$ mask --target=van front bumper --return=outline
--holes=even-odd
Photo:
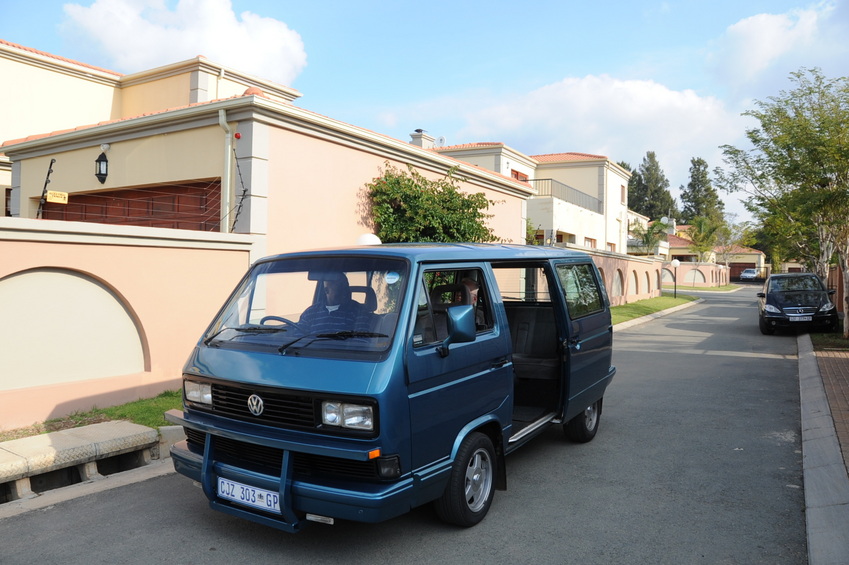
[[[325,454],[326,448],[314,448],[304,443],[275,441],[275,446],[283,449],[283,463],[280,476],[274,476],[215,460],[215,443],[218,435],[250,443],[257,443],[257,437],[231,430],[224,430],[200,419],[188,418],[180,411],[172,410],[166,413],[166,419],[174,423],[206,434],[206,443],[202,452],[199,447],[184,441],[174,444],[170,451],[176,472],[199,482],[213,509],[292,533],[300,531],[305,523],[307,514],[325,517],[363,522],[380,522],[408,512],[415,504],[415,480],[409,476],[392,482],[350,481],[335,479],[295,479],[292,452]],[[217,493],[218,477],[257,488],[279,493],[281,513],[269,512],[239,505],[219,497]],[[355,459],[363,457],[365,452],[354,450],[344,453],[337,451],[335,455]]]

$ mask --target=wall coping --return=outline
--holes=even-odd
[[[49,220],[8,217],[0,217],[0,241],[28,241],[48,243],[72,243],[104,245],[183,248],[225,250],[242,250],[249,252],[265,237],[257,235],[211,232],[103,224],[55,220]]]

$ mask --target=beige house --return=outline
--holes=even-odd
[[[411,142],[401,141],[297,107],[298,91],[217,64],[201,57],[127,76],[0,41],[0,71],[8,87],[0,91],[0,185],[6,200],[0,225],[0,337],[0,429],[16,427],[81,410],[121,403],[179,387],[183,362],[210,319],[252,261],[266,255],[300,249],[351,245],[373,228],[363,187],[386,167],[411,165],[428,178],[439,178],[454,169],[464,191],[482,193],[495,204],[488,212],[493,233],[505,242],[524,243],[529,215],[554,244],[582,247],[594,254],[614,306],[660,294],[662,267],[656,259],[627,256],[627,173],[605,157],[572,153],[528,157],[502,144],[477,144],[473,147],[437,148],[427,132],[415,132]]]
[[[0,318],[7,321],[0,330],[0,429],[19,426],[72,412],[127,401],[178,386],[183,362],[213,314],[252,261],[261,256],[298,249],[352,245],[372,228],[363,188],[387,165],[416,167],[423,175],[436,179],[457,166],[462,190],[483,193],[494,202],[490,226],[502,241],[524,242],[525,204],[534,189],[526,183],[295,106],[297,91],[224,67],[201,57],[132,75],[114,73],[0,41],[0,69],[7,87],[0,93],[1,187],[5,195],[6,212],[0,221]]]
[[[760,278],[764,278],[769,274],[765,254],[759,250],[738,245],[715,247],[707,256],[702,258],[702,262],[720,264],[729,269],[729,280],[739,280],[740,273],[747,268],[756,268]],[[668,236],[671,258],[684,262],[699,262],[699,258],[695,252],[690,249],[691,241],[687,235],[688,225],[677,225],[675,234]]]
[[[628,238],[627,184],[631,174],[607,157],[582,153],[563,153],[527,156],[502,143],[475,143],[445,147],[435,146],[436,151],[530,184],[537,192],[527,203],[527,216],[532,226],[537,227],[537,238],[542,243],[564,243],[595,250],[626,254]]]

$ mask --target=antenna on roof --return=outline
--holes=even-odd
[[[435,146],[438,147],[442,147],[444,146],[446,142],[446,138],[443,136],[439,136],[435,141]]]

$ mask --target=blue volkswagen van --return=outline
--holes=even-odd
[[[588,254],[555,248],[483,244],[407,244],[292,253],[259,260],[252,266],[196,345],[185,367],[183,378],[184,409],[166,412],[166,419],[184,427],[187,439],[170,450],[176,471],[199,482],[213,509],[295,533],[310,521],[332,524],[337,519],[377,523],[432,501],[441,520],[467,528],[485,518],[496,489],[506,489],[505,456],[555,424],[562,425],[569,440],[590,442],[598,430],[605,390],[614,376],[610,306],[598,271]]]

